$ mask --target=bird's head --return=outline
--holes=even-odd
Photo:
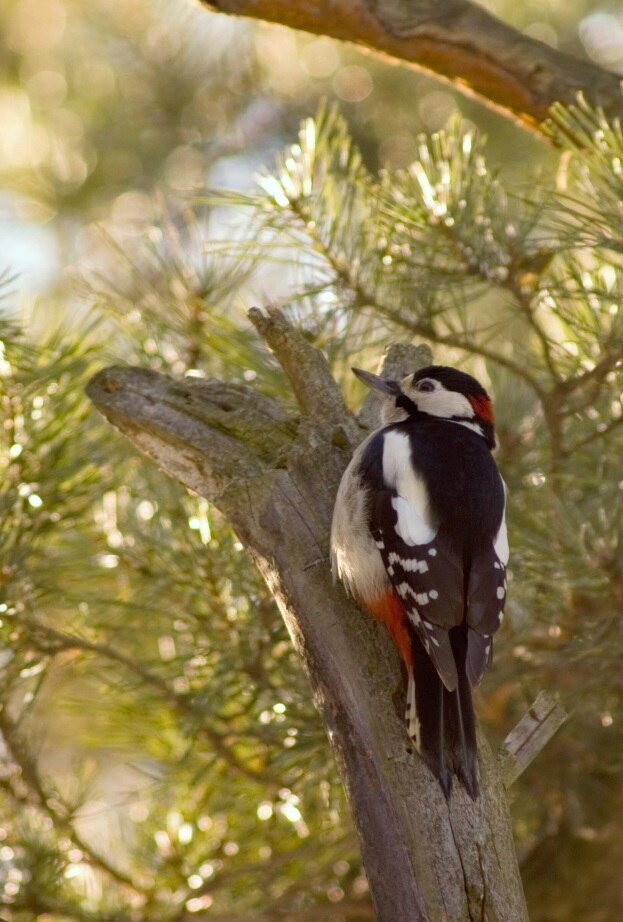
[[[379,392],[383,398],[382,419],[384,424],[420,417],[424,415],[463,424],[483,436],[491,449],[495,448],[494,416],[492,402],[486,391],[475,378],[466,373],[447,366],[433,365],[424,368],[399,380],[385,379],[369,372],[353,368],[355,375],[368,386]]]

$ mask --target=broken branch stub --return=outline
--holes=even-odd
[[[527,712],[507,736],[498,755],[499,764],[504,784],[508,788],[527,768],[567,719],[568,714],[555,695],[541,691]]]

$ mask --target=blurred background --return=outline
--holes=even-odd
[[[245,195],[324,98],[337,103],[370,173],[405,168],[418,156],[418,133],[439,131],[454,113],[487,137],[487,159],[517,190],[555,183],[560,155],[537,138],[431,78],[337,42],[208,12],[182,0],[6,0],[0,5],[0,259],[4,349],[0,353],[4,434],[0,579],[4,683],[0,698],[0,913],[11,922],[114,919],[124,922],[202,918],[232,922],[366,920],[374,918],[347,808],[327,744],[276,610],[234,535],[208,503],[169,482],[97,419],[81,392],[91,373],[112,361],[131,361],[177,374],[205,374],[252,382],[287,400],[287,387],[245,319],[251,304],[284,301],[301,268],[291,258],[256,260],[231,246],[248,232],[248,212],[206,190],[227,189]],[[618,920],[623,905],[620,759],[608,733],[623,711],[612,649],[600,662],[580,724],[564,730],[511,793],[518,846],[533,922]],[[543,668],[575,668],[561,651],[566,629],[557,621],[556,606],[573,594],[568,583],[552,596],[527,565],[525,604],[543,603],[531,622],[517,601],[517,621],[500,640],[500,655],[478,703],[493,740],[501,741],[542,684]],[[489,1],[482,5],[533,38],[623,73],[623,7],[570,0]],[[501,406],[531,413],[525,395],[498,378]],[[544,481],[517,464],[517,484],[538,489]],[[542,536],[522,557],[550,553]],[[347,356],[327,341],[326,348],[343,371]],[[438,350],[436,359],[454,359],[456,352]]]

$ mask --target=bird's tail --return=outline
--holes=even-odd
[[[409,733],[418,751],[440,783],[446,797],[450,796],[453,775],[457,776],[473,800],[478,798],[478,776],[475,722],[470,685],[466,675],[465,660],[467,645],[467,629],[463,626],[450,630],[450,639],[459,677],[457,688],[451,692],[446,689],[416,632],[412,630],[413,656],[413,667],[409,670],[406,715]]]

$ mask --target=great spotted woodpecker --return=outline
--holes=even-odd
[[[355,375],[383,396],[382,425],[359,446],[341,480],[334,512],[331,537],[333,569],[362,608],[386,624],[406,666],[408,678],[406,717],[409,736],[449,797],[454,773],[474,800],[479,796],[475,725],[471,688],[479,683],[492,658],[492,636],[502,622],[506,591],[506,567],[509,551],[504,517],[505,487],[492,456],[495,440],[492,403],[485,389],[470,375],[446,366],[429,366],[394,382],[354,368]]]

